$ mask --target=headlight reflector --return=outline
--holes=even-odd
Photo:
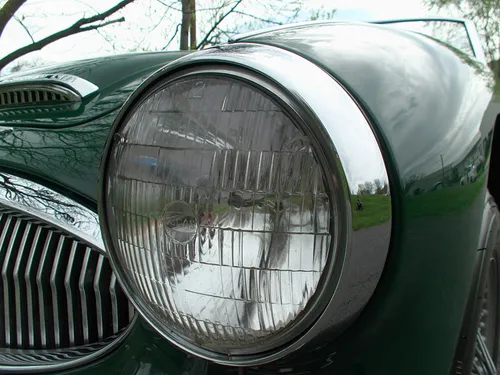
[[[111,147],[106,184],[107,197],[106,214],[115,257],[134,301],[142,315],[154,321],[157,329],[165,335],[173,335],[208,350],[224,354],[254,354],[283,345],[305,329],[302,318],[320,285],[325,267],[334,259],[335,207],[326,188],[324,173],[310,139],[276,99],[247,82],[229,76],[204,74],[187,76],[160,84],[139,103],[125,120]]]

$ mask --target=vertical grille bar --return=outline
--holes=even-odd
[[[38,226],[32,243],[31,248],[26,267],[25,274],[25,278],[27,294],[27,305],[28,321],[28,325],[29,347],[34,347],[35,343],[34,336],[34,327],[35,325],[33,313],[34,308],[33,297],[32,285],[30,276],[35,255],[40,236],[42,231],[42,227]]]
[[[90,257],[92,250],[87,246],[82,268],[80,274],[79,283],[79,287],[81,303],[83,330],[84,343],[87,344],[89,341],[89,330],[87,302],[85,287],[85,277]]]
[[[9,287],[7,271],[15,241],[21,222],[18,218],[17,220],[16,218],[13,231],[10,238],[8,248],[7,248],[3,266],[2,269],[2,274],[4,294],[4,314],[5,326],[4,324],[5,332],[5,341],[7,346],[10,346],[11,342],[10,323],[10,318]]]
[[[128,302],[128,307],[129,313],[128,311],[129,321],[131,321],[134,315],[134,307],[131,302]]]
[[[73,298],[73,291],[70,283],[71,273],[75,259],[78,243],[75,241],[73,241],[72,245],[68,264],[65,275],[64,284],[66,292],[68,312],[69,339],[69,342],[72,347],[75,343],[75,327],[74,323]]]
[[[40,261],[39,267],[37,273],[36,280],[38,292],[39,315],[40,323],[40,332],[41,344],[42,348],[45,348],[47,344],[47,334],[45,316],[45,306],[44,293],[42,281],[42,274],[44,270],[46,257],[49,249],[49,245],[52,237],[52,232],[49,232],[45,243]]]
[[[116,277],[114,273],[111,275],[110,287],[109,287],[111,299],[112,315],[113,333],[117,332],[119,328],[118,309],[118,302],[116,292]]]
[[[22,313],[21,309],[22,305],[21,298],[19,272],[21,264],[21,261],[24,255],[26,248],[26,244],[31,227],[31,223],[28,222],[25,228],[24,232],[19,249],[16,261],[14,268],[13,277],[14,281],[16,309],[16,328],[17,346],[23,346],[22,323]]]
[[[58,264],[61,257],[61,253],[63,248],[65,238],[64,236],[60,236],[58,244],[54,261],[52,265],[50,276],[50,284],[52,295],[52,307],[54,323],[53,322],[54,332],[55,348],[60,347],[61,341],[60,333],[59,306],[58,302],[59,302],[56,280],[56,274],[58,270]]]
[[[93,285],[96,301],[97,326],[98,330],[98,336],[99,340],[102,340],[104,330],[103,321],[101,293],[100,294],[99,282],[101,274],[103,264],[104,256],[100,255],[98,260],[97,267],[94,279]]]
[[[3,228],[2,227],[2,232],[0,238],[0,251],[3,246],[7,233],[9,227],[12,219],[9,215],[6,220],[6,222]]]

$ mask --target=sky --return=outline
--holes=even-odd
[[[137,50],[158,50],[164,47],[173,34],[176,25],[180,20],[180,12],[172,11],[165,14],[165,8],[158,5],[157,0],[138,0],[127,6],[118,16],[125,16],[126,22],[109,26],[99,32],[91,31],[66,38],[46,47],[41,51],[30,54],[26,60],[37,61],[56,62]],[[88,16],[97,11],[102,11],[116,4],[116,0],[29,0],[17,14],[31,31],[34,38],[38,39],[69,25],[75,21],[84,13]],[[334,19],[343,19],[366,20],[437,15],[425,7],[422,0],[329,0],[305,0],[303,8],[299,15],[299,21],[309,17],[313,9],[337,10]],[[30,38],[19,22],[11,20],[0,40],[0,56],[3,56],[21,46],[30,43]],[[257,6],[253,8],[245,8],[247,12],[258,13],[264,17],[269,17],[268,10]],[[198,8],[208,7],[219,0],[197,0]],[[179,41],[175,38],[167,49],[176,49]],[[202,33],[209,25],[202,22],[199,28]],[[241,18],[227,19],[228,24],[234,23]],[[0,1],[0,5],[6,0]],[[281,17],[277,14],[276,19]]]

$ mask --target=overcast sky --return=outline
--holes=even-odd
[[[174,11],[169,13],[162,19],[165,13],[164,7],[158,7],[156,0],[138,0],[125,8],[120,14],[126,18],[126,22],[109,26],[99,32],[84,33],[61,40],[46,47],[41,51],[30,55],[29,60],[42,59],[49,62],[56,62],[134,50],[155,50],[162,49],[173,34],[177,23],[180,21],[180,13]],[[34,38],[38,39],[69,25],[81,16],[83,10],[88,17],[96,11],[102,11],[116,4],[116,0],[29,0],[22,8],[18,15],[32,32]],[[422,0],[330,0],[304,0],[305,6],[300,17],[308,18],[312,10],[323,7],[324,10],[337,9],[335,18],[363,20],[436,15],[436,12],[430,12],[423,4]],[[19,23],[12,19],[0,40],[0,57],[31,41],[29,36]],[[175,39],[168,49],[177,49],[179,40]],[[200,0],[198,7],[213,3],[209,0]],[[266,17],[274,17],[267,14],[260,14]],[[237,22],[234,17],[230,22]],[[255,12],[265,12],[261,9]],[[199,31],[203,31],[202,24]],[[276,19],[281,17],[277,14]]]

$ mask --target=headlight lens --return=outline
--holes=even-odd
[[[158,86],[132,110],[120,128],[111,147],[106,185],[106,214],[113,246],[114,262],[122,268],[121,276],[139,311],[164,335],[177,337],[209,350],[225,354],[250,354],[275,348],[285,343],[305,329],[302,318],[323,281],[321,277],[326,265],[333,260],[335,230],[332,226],[335,208],[325,186],[325,177],[310,140],[278,102],[262,90],[234,77],[204,74],[182,77]]]

